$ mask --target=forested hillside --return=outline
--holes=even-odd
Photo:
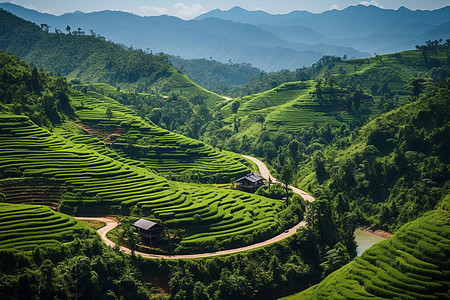
[[[433,209],[438,202],[449,192],[450,157],[448,152],[450,131],[450,82],[448,78],[430,85],[427,91],[415,101],[389,113],[380,116],[358,130],[353,132],[351,136],[341,139],[322,150],[316,152],[312,155],[309,167],[302,167],[300,171],[300,185],[307,186],[311,189],[321,188],[328,197],[334,200],[338,214],[343,216],[350,211],[356,213],[361,222],[365,222],[369,225],[394,232],[399,226],[416,218],[425,212]]]
[[[363,125],[372,118],[408,103],[421,92],[430,80],[438,81],[447,76],[450,67],[448,43],[429,42],[422,49],[358,60],[345,60],[330,57],[324,58],[311,68],[286,74],[283,78],[288,80],[293,77],[297,81],[280,84],[264,92],[238,98],[218,107],[224,119],[205,132],[205,140],[214,145],[214,137],[224,132],[228,133],[227,147],[236,152],[251,152],[265,158],[270,162],[278,156],[280,162],[285,161],[287,144],[294,139],[301,144],[300,152],[309,155],[325,146],[334,140],[347,135],[355,128]],[[296,165],[301,157],[292,157]],[[261,84],[268,83],[267,80],[260,80]],[[315,80],[307,80],[308,76]]]
[[[111,84],[119,88],[143,92],[167,94],[171,91],[181,91],[193,97],[199,97],[206,103],[210,105],[221,99],[218,96],[199,87],[184,75],[177,73],[170,63],[167,54],[152,55],[141,50],[128,49],[120,45],[105,41],[104,38],[85,34],[79,31],[74,31],[67,34],[62,32],[54,33],[48,33],[37,25],[19,18],[3,10],[0,10],[0,48],[13,53],[17,55],[32,65],[54,74],[66,76],[70,79],[77,78],[85,82],[103,82]]]

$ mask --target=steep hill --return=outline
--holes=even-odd
[[[337,202],[342,200],[339,194],[343,192],[352,210],[358,213],[360,221],[377,228],[381,228],[393,232],[401,225],[416,218],[425,212],[433,209],[440,199],[448,193],[450,158],[447,150],[449,146],[450,115],[449,108],[450,79],[446,79],[430,85],[427,92],[415,101],[374,119],[350,136],[340,140],[312,156],[309,167],[303,166],[301,185],[323,189],[329,199],[333,199]],[[342,206],[342,215],[350,211],[349,207]]]
[[[309,70],[316,75],[314,80],[284,83],[268,91],[243,97],[235,98],[240,104],[236,117],[240,118],[239,133],[248,136],[257,136],[263,128],[271,131],[280,130],[294,132],[310,128],[314,123],[320,127],[326,125],[339,126],[344,123],[354,122],[363,123],[369,118],[404,104],[410,95],[408,80],[419,74],[436,77],[450,69],[448,58],[450,51],[447,46],[425,58],[420,51],[407,51],[394,54],[380,55],[376,57],[364,59],[346,60],[337,59],[326,62],[320,61]],[[232,102],[221,106],[221,113],[229,124],[234,123],[234,115],[231,110]],[[258,116],[264,116],[264,127],[256,121]],[[298,77],[296,73],[292,71],[292,77]]]
[[[0,14],[0,34],[2,38],[0,42],[0,49],[14,53],[32,65],[43,69],[54,74],[66,75],[69,79],[76,78],[86,82],[104,82],[124,89],[165,94],[172,90],[183,91],[193,97],[200,97],[209,105],[213,105],[222,99],[217,95],[201,88],[184,75],[178,73],[171,65],[165,54],[154,55],[146,53],[141,50],[127,50],[122,46],[105,41],[101,38],[75,31],[70,34],[57,33],[51,34],[42,30],[37,25],[19,18],[1,9]]]
[[[331,274],[322,282],[298,294],[282,299],[391,299],[395,298],[402,299],[447,299],[450,287],[449,266],[450,244],[449,234],[450,230],[450,196],[439,207],[439,208],[414,221],[403,226],[394,237],[389,240],[378,243],[364,252],[362,256]]]

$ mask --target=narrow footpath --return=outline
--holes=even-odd
[[[293,227],[274,237],[268,240],[258,243],[243,247],[213,252],[183,255],[166,255],[152,254],[135,251],[135,254],[146,258],[161,259],[185,259],[204,258],[228,254],[231,254],[254,249],[278,242],[296,233],[297,229],[306,225],[306,221],[302,221]],[[107,238],[106,233],[118,226],[119,224],[115,219],[95,217],[76,217],[77,220],[92,220],[104,222],[106,225],[97,231],[103,241],[109,246],[114,247],[116,244]],[[259,160],[251,156],[243,155],[243,157],[256,163],[259,169],[259,172],[262,177],[273,182],[279,182],[273,177],[272,177],[266,165]],[[311,202],[315,200],[311,195],[295,187],[289,186],[293,191],[301,196],[306,200]],[[131,255],[131,250],[122,246],[119,248],[126,253]]]

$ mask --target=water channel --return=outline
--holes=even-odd
[[[373,233],[372,233],[358,229],[355,232],[355,240],[358,246],[357,247],[357,256],[361,256],[362,253],[376,243],[382,241],[386,240],[386,238],[380,236]]]

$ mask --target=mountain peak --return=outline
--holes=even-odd
[[[235,6],[228,11],[233,12],[235,12],[240,11],[238,12],[246,11],[248,11],[238,6]]]
[[[402,11],[407,12],[412,11],[404,6],[402,6],[398,8],[397,11]]]

